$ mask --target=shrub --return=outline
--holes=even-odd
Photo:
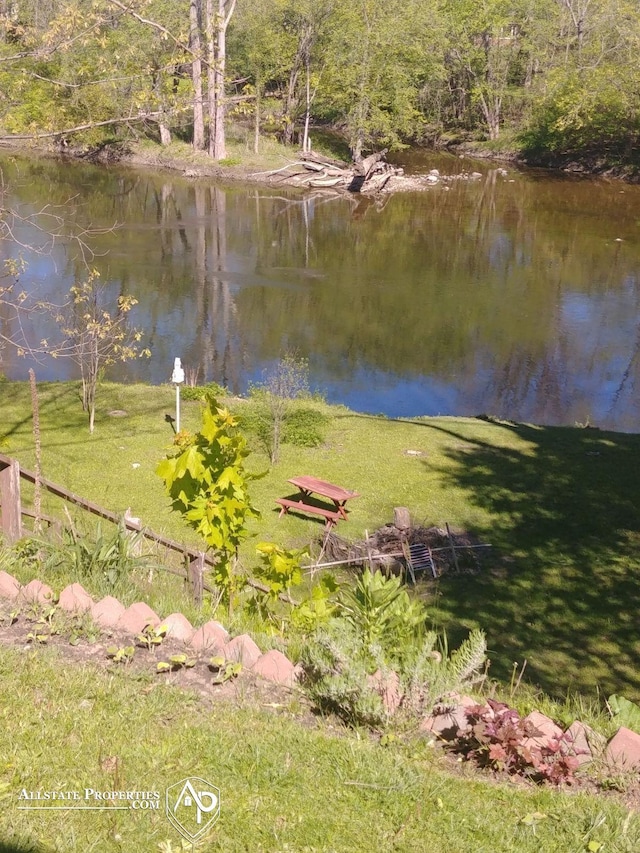
[[[308,362],[294,353],[286,353],[272,369],[266,372],[264,382],[251,390],[251,395],[258,405],[259,422],[258,433],[272,464],[277,464],[286,420],[291,410],[291,401],[309,394],[309,373]]]
[[[575,757],[567,754],[568,745],[563,736],[548,743],[535,744],[531,739],[540,733],[531,722],[521,718],[516,710],[503,703],[489,700],[487,706],[477,706],[466,709],[466,715],[471,727],[466,731],[460,731],[452,748],[480,766],[505,771],[510,774],[524,776],[536,782],[567,783],[574,781],[579,762]]]
[[[377,668],[375,664],[384,665],[381,648],[374,647],[364,650],[362,640],[353,625],[344,619],[332,619],[326,627],[319,630],[309,642],[302,647],[301,662],[304,672],[304,686],[313,702],[323,710],[337,715],[350,725],[378,726],[386,720],[385,708],[379,695],[370,684],[369,677]]]
[[[448,654],[446,638],[440,638],[436,632],[431,631],[427,633],[421,644],[410,647],[405,657],[402,673],[404,692],[404,705],[407,710],[415,714],[423,715],[430,712],[441,699],[449,694],[469,689],[484,678],[483,670],[486,659],[486,639],[483,631],[473,630],[461,644],[459,648]]]
[[[323,413],[311,408],[302,407],[292,409],[285,415],[282,438],[284,443],[302,447],[317,447],[323,443],[325,436],[325,428],[329,421],[329,417]]]
[[[342,618],[350,623],[366,648],[379,644],[390,659],[396,659],[409,647],[422,630],[425,622],[426,614],[425,606],[420,600],[410,597],[400,578],[394,577],[385,577],[380,571],[372,572],[367,568],[353,587],[343,589],[338,599],[338,611]]]
[[[213,381],[205,385],[186,385],[181,388],[181,395],[182,399],[187,401],[206,400],[208,396],[218,397],[223,396],[227,393],[226,389]]]
[[[334,617],[311,637],[301,650],[301,662],[305,675],[304,684],[311,698],[320,708],[337,714],[349,724],[379,725],[387,719],[387,713],[380,695],[380,678],[375,681],[370,677],[379,671],[383,682],[392,671],[397,674],[403,695],[402,706],[409,713],[426,713],[445,695],[469,686],[477,680],[486,660],[486,641],[483,632],[475,631],[449,656],[444,642],[432,631],[424,632],[425,611],[422,602],[411,598],[399,578],[385,578],[380,572],[372,573],[366,570],[353,589],[343,590],[338,598]],[[435,650],[438,643],[443,652]]]

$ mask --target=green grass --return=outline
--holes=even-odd
[[[214,851],[291,851],[355,853],[373,850],[442,853],[582,853],[592,848],[614,853],[632,853],[640,848],[640,819],[610,798],[499,784],[464,771],[451,772],[448,762],[422,738],[410,736],[385,744],[309,718],[305,726],[295,720],[296,704],[259,705],[249,692],[232,704],[221,700],[206,705],[188,694],[123,669],[100,673],[91,665],[64,666],[53,649],[9,650],[0,647],[2,750],[0,761],[0,851],[101,851],[156,851],[168,839],[179,850],[179,837],[162,812],[66,811],[57,814],[18,810],[20,790],[128,790],[161,791],[190,775],[204,778],[221,790],[221,817],[200,849]],[[604,846],[588,848],[590,841]]]
[[[408,506],[416,522],[468,529],[494,546],[480,574],[443,578],[436,584],[420,585],[436,623],[447,629],[453,646],[476,625],[487,631],[493,675],[508,683],[514,661],[528,661],[525,677],[553,696],[562,697],[569,691],[605,696],[614,691],[640,701],[640,674],[636,665],[640,648],[636,617],[640,608],[639,533],[640,481],[636,474],[640,457],[640,436],[600,432],[593,429],[545,428],[475,419],[445,418],[396,421],[314,403],[331,418],[324,444],[316,449],[283,445],[280,462],[252,485],[252,495],[263,516],[251,525],[251,537],[242,548],[242,560],[250,567],[255,560],[255,543],[264,539],[295,547],[317,539],[324,529],[317,520],[288,515],[280,520],[274,500],[293,491],[286,479],[297,474],[309,473],[359,491],[362,497],[351,501],[350,519],[338,526],[338,534],[354,540],[392,519],[394,506]],[[172,433],[164,414],[173,414],[173,388],[105,384],[99,391],[96,433],[90,437],[75,384],[40,385],[44,476],[119,513],[128,507],[154,530],[195,544],[197,540],[172,513],[154,468],[170,446]],[[2,450],[32,468],[34,461],[28,385],[4,382],[0,387],[3,403]],[[174,581],[156,574],[146,593],[151,604],[166,612],[179,593]],[[183,425],[197,430],[200,423],[200,404],[183,403]],[[268,469],[267,457],[258,448],[249,459],[249,467],[257,473]],[[229,406],[240,415],[247,402],[232,399]],[[107,411],[124,408],[128,417],[109,417]]]
[[[131,144],[130,148],[138,162],[183,169],[189,167],[207,171],[214,167],[231,167],[226,177],[234,177],[233,169],[237,169],[235,177],[245,177],[248,170],[257,172],[280,168],[296,160],[297,156],[296,150],[277,141],[274,135],[263,133],[260,137],[258,153],[254,153],[254,128],[238,123],[231,123],[227,130],[226,145],[227,157],[218,163],[214,161],[204,152],[194,151],[192,144],[174,140],[169,146],[162,146],[151,140],[140,140]],[[337,135],[318,131],[313,135],[314,151],[330,157],[339,158],[350,161],[350,153],[347,145]]]

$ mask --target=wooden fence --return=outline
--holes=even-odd
[[[215,565],[214,561],[203,552],[158,534],[144,527],[136,521],[115,513],[76,495],[63,487],[22,468],[16,460],[0,453],[0,529],[7,544],[12,544],[26,534],[22,522],[23,517],[33,518],[37,521],[45,521],[50,525],[59,525],[58,521],[42,514],[38,520],[34,512],[21,506],[21,479],[37,485],[50,493],[94,515],[116,524],[123,524],[127,530],[140,533],[147,539],[170,551],[182,554],[185,562],[185,568],[183,572],[167,567],[162,567],[167,571],[185,579],[192,587],[194,602],[201,604],[204,590],[213,591],[204,581],[205,567]]]

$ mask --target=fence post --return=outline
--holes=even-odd
[[[0,460],[0,527],[7,543],[12,544],[22,537],[21,519],[20,476],[20,470],[18,461],[14,459]]]
[[[201,606],[203,599],[203,578],[205,563],[205,556],[204,552],[198,552],[197,556],[189,562],[189,573],[192,586],[194,601],[196,605]]]

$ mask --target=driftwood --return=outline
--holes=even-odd
[[[387,186],[392,178],[402,176],[404,171],[385,162],[387,148],[368,156],[351,165],[344,164],[313,152],[300,153],[300,159],[278,169],[257,174],[273,177],[274,181],[300,187],[307,186],[335,191],[345,190],[351,193],[360,193],[374,195],[383,191]],[[292,171],[302,165],[303,170]]]
[[[355,165],[354,170],[355,175],[362,176],[366,179],[377,164],[382,160],[383,160],[388,150],[386,148],[381,151],[374,153],[365,158],[361,158]]]
[[[343,170],[347,167],[344,162],[332,159],[316,153],[312,151],[300,153],[300,159],[306,162],[317,164],[324,167],[328,166]]]

